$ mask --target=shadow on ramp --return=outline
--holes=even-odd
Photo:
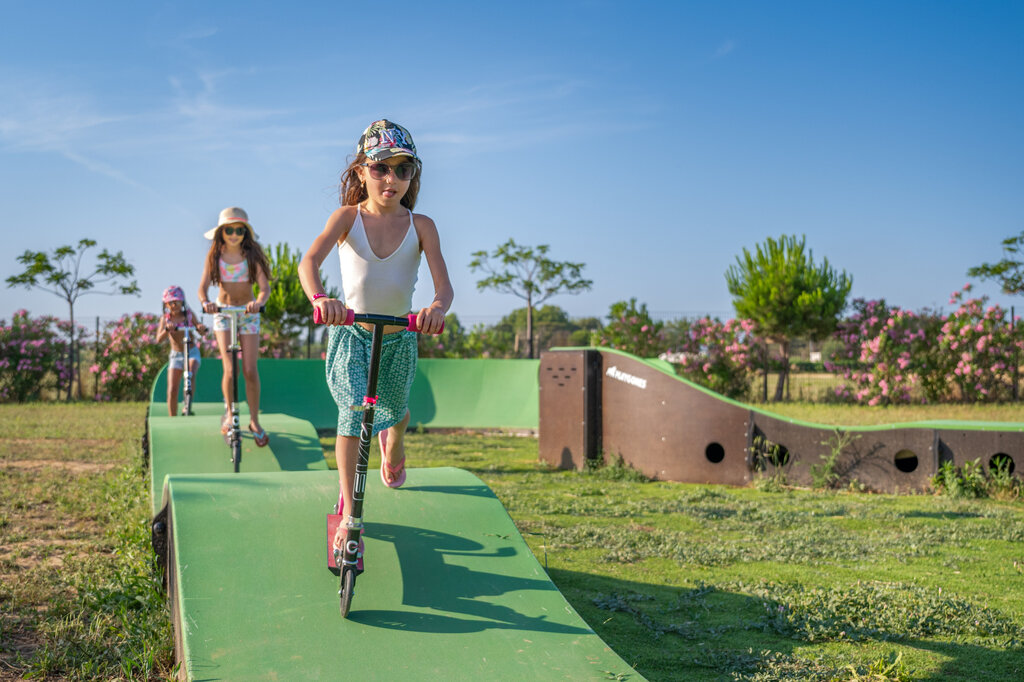
[[[589,634],[590,629],[567,624],[550,622],[543,616],[529,617],[505,605],[481,599],[527,590],[557,591],[550,580],[514,576],[476,570],[470,566],[483,558],[516,559],[518,552],[512,545],[489,549],[480,543],[447,533],[389,524],[367,524],[367,535],[394,544],[403,575],[417,575],[417,580],[403,583],[402,605],[426,607],[437,613],[423,614],[405,610],[355,612],[349,619],[371,626],[411,631],[438,633],[464,633],[496,628],[508,628],[526,631]],[[471,565],[459,565],[458,561],[465,559]]]

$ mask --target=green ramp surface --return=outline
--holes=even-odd
[[[226,475],[171,475],[168,480],[170,534],[169,590],[176,633],[176,653],[189,680],[305,680],[353,678],[363,680],[553,680],[642,679],[597,636],[560,594],[530,551],[499,500],[479,478],[459,468],[411,469],[402,489],[385,488],[373,471],[368,480],[365,506],[365,573],[358,577],[348,620],[339,615],[338,579],[326,567],[326,518],[338,493],[337,474],[331,471]]]
[[[410,397],[411,428],[421,425],[430,428],[497,428],[538,429],[538,388],[539,359],[420,359]]]
[[[538,381],[539,359],[461,359],[419,358],[410,396],[411,423],[429,428],[485,428],[538,429]],[[319,430],[333,430],[337,427],[338,409],[327,387],[324,360],[280,359],[260,358],[257,364],[261,382],[260,411],[285,414],[308,420]],[[224,409],[220,385],[223,374],[222,363],[215,357],[205,359],[196,377],[194,413],[199,414],[216,414]],[[167,366],[158,374],[151,391],[150,416],[166,416]],[[238,396],[245,397],[245,380],[240,374]],[[179,389],[179,412],[182,393]]]
[[[151,498],[154,516],[163,505],[163,489],[165,477],[170,474],[233,473],[230,449],[220,431],[220,410],[214,416],[168,417],[148,417],[151,459]],[[242,430],[242,454],[240,473],[251,472],[328,470],[317,433],[308,421],[281,414],[261,414],[261,425],[270,437],[270,443],[264,448],[257,447],[248,428],[247,412],[240,414]]]

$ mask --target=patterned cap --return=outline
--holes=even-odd
[[[371,124],[362,134],[357,145],[357,153],[364,153],[371,161],[379,161],[396,156],[408,156],[420,162],[420,160],[416,153],[416,148],[411,135],[408,130],[401,126],[385,119],[381,119]]]
[[[167,303],[173,301],[177,301],[184,302],[185,298],[184,293],[181,287],[172,285],[163,291],[162,302]]]

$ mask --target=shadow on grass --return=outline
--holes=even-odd
[[[813,643],[773,630],[769,615],[782,606],[777,602],[704,585],[684,588],[633,581],[561,569],[549,569],[549,575],[561,593],[606,643],[648,680],[699,680],[788,679],[814,680],[849,679],[848,664],[864,672],[878,655],[876,648],[859,656],[851,653],[844,660],[842,650],[826,661],[819,646],[823,641]],[[1024,647],[1019,643],[1008,649],[933,639],[903,637],[894,631],[885,638],[865,638],[858,643],[845,642],[842,647],[855,647],[881,641],[895,649],[929,651],[946,658],[937,671],[910,670],[917,680],[999,681],[1024,678]]]
[[[920,640],[905,642],[906,646],[937,653],[949,659],[936,673],[916,678],[922,680],[946,681],[951,680],[968,680],[980,682],[1000,682],[1024,679],[1024,649],[1019,644],[1017,648],[1002,650],[996,650],[977,645],[938,641]]]
[[[976,518],[983,518],[986,516],[979,512],[941,512],[943,511],[929,512],[916,510],[900,514],[901,518],[921,518],[941,520],[971,519]]]
[[[759,652],[767,648],[790,656],[799,643],[751,629],[764,613],[762,600],[741,594],[697,588],[685,588],[657,585],[561,569],[549,569],[549,575],[564,596],[605,642],[648,680],[733,680],[733,673],[750,674],[756,672],[760,659]]]

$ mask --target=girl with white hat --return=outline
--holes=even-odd
[[[231,398],[233,366],[230,349],[230,318],[228,314],[218,312],[218,306],[245,306],[247,312],[239,315],[237,331],[241,348],[246,397],[250,415],[250,428],[257,446],[267,446],[269,437],[259,423],[260,380],[257,369],[260,334],[260,310],[269,298],[269,262],[259,244],[245,211],[237,207],[228,207],[221,211],[217,226],[207,231],[204,236],[212,241],[199,287],[199,300],[205,312],[214,314],[214,329],[224,368],[222,386],[226,406],[231,406]],[[211,284],[219,286],[216,302],[209,300],[208,291]],[[230,425],[231,413],[227,412],[221,426],[222,433],[226,433]],[[259,295],[254,297],[253,284],[258,286]]]

